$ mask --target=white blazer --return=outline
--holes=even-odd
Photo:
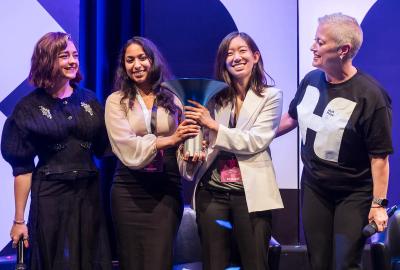
[[[282,91],[274,87],[270,87],[265,89],[263,96],[258,96],[250,89],[245,98],[237,120],[236,128],[228,128],[229,121],[231,110],[231,103],[224,107],[216,107],[213,98],[208,105],[210,113],[219,124],[219,128],[218,133],[214,132],[209,132],[209,144],[205,161],[201,163],[193,164],[186,162],[182,160],[180,154],[178,154],[178,161],[180,172],[185,179],[196,181],[194,196],[199,181],[207,170],[211,165],[221,150],[234,153],[238,161],[242,177],[246,200],[249,212],[261,211],[274,209],[283,208],[283,204],[276,181],[275,173],[271,158],[269,146],[274,138],[280,122],[282,107]]]

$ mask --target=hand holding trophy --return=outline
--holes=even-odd
[[[196,102],[203,106],[215,95],[224,89],[229,86],[225,83],[220,81],[202,78],[183,78],[169,81],[162,83],[162,87],[169,90],[175,94],[180,100],[184,105],[189,105],[193,106]],[[184,144],[184,153],[189,153],[189,156],[192,157],[201,152],[202,148],[203,134],[201,131],[196,137],[186,140]]]

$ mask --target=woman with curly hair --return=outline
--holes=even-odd
[[[106,125],[113,151],[118,158],[118,162],[111,191],[111,206],[113,219],[119,251],[120,268],[129,270],[140,269],[163,270],[172,268],[173,243],[181,220],[183,208],[180,177],[176,157],[176,146],[187,138],[197,135],[199,128],[190,120],[181,121],[182,106],[177,97],[168,90],[161,88],[160,84],[171,77],[165,61],[158,49],[150,40],[142,37],[132,37],[122,48],[116,73],[114,92],[108,98],[106,104]]]

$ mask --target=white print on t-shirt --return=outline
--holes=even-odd
[[[307,128],[313,129],[316,133],[314,144],[313,146],[315,154],[320,158],[329,161],[338,162],[339,153],[341,145],[344,129],[346,126],[356,105],[356,103],[350,100],[340,97],[332,99],[327,105],[321,117],[313,113],[317,105],[320,95],[319,90],[312,86],[307,86],[304,96],[301,102],[297,107],[298,120],[303,144],[306,144],[306,136]]]

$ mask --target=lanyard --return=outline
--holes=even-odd
[[[157,99],[154,100],[152,109],[151,110],[147,109],[147,108],[142,97],[139,93],[138,94],[137,92],[136,97],[141,107],[144,117],[146,127],[148,134],[152,133],[153,134],[157,133],[156,132],[157,112]]]
[[[236,126],[237,118],[236,120],[235,113],[236,105],[235,103],[237,102],[233,102],[232,105],[231,111],[230,113],[229,126],[227,127],[231,128],[235,128]]]

